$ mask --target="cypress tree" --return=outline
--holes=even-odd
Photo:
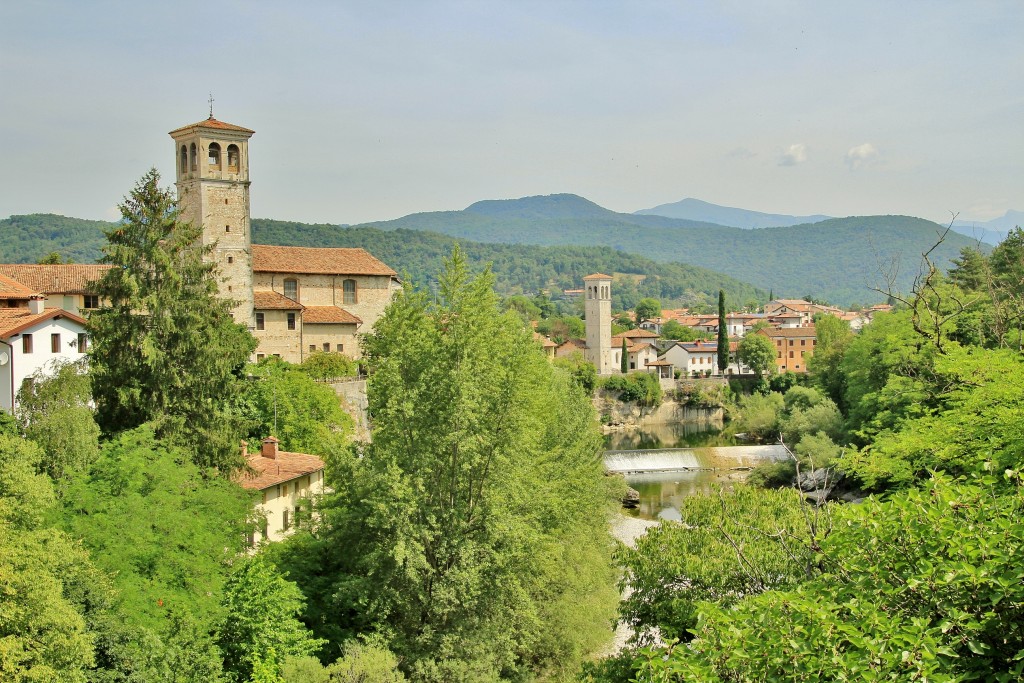
[[[726,319],[725,297],[724,290],[720,289],[719,294],[718,345],[717,351],[719,371],[724,375],[729,364],[729,337]]]
[[[623,374],[626,374],[628,371],[628,349],[627,342],[625,337],[623,337],[622,342],[621,356],[620,363],[620,369]]]

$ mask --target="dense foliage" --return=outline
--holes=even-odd
[[[610,496],[601,471],[593,408],[567,374],[551,367],[514,312],[500,313],[489,272],[472,278],[458,250],[441,277],[438,301],[406,284],[364,342],[374,439],[333,479],[338,492],[325,499],[321,523],[274,551],[278,562],[298,582],[308,597],[305,619],[318,635],[329,640],[328,656],[339,656],[341,644],[357,636],[375,634],[403,658],[401,666],[412,680],[453,682],[527,678],[532,674],[569,669],[606,638],[614,599],[606,518]]]
[[[653,373],[641,371],[627,374],[612,375],[600,381],[600,387],[616,394],[617,399],[624,402],[633,402],[646,406],[655,406],[660,405],[662,398],[662,393],[658,377]]]
[[[630,278],[618,278],[613,289],[613,302],[616,308],[632,308],[641,298],[650,297],[698,307],[712,303],[717,291],[723,288],[734,301],[766,301],[766,292],[738,279],[713,272],[701,264],[665,263],[621,250],[617,245],[601,247],[586,243],[579,246],[533,246],[525,244],[495,244],[459,239],[470,266],[479,269],[490,262],[495,278],[495,288],[502,296],[580,288],[585,275],[597,272],[632,274]],[[375,256],[423,286],[434,287],[444,258],[457,240],[438,231],[397,230],[253,219],[253,243],[324,247],[361,247],[370,250]],[[26,259],[31,262],[55,250],[74,256],[77,262],[91,262],[100,258],[104,231],[113,228],[112,224],[40,214],[31,216],[15,216],[0,223],[5,235],[29,233],[18,251],[6,251],[6,241],[0,244],[0,261],[19,262]],[[73,230],[74,237],[66,240],[68,246],[62,250],[49,239],[41,240],[37,233],[43,231],[59,238],[67,230]]]
[[[231,302],[217,298],[216,266],[203,258],[213,247],[200,245],[201,227],[178,221],[178,210],[169,190],[160,189],[158,172],[149,170],[121,204],[122,222],[108,230],[101,262],[112,265],[95,287],[105,305],[89,314],[90,363],[98,423],[107,434],[153,422],[160,436],[172,436],[187,446],[202,465],[231,469],[239,465],[238,442],[245,426],[224,406],[242,388],[238,377],[231,372],[244,364],[257,344],[245,327],[232,321]]]

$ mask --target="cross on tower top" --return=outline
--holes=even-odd
[[[214,99],[211,92],[209,95],[209,119],[213,119],[213,105]]]

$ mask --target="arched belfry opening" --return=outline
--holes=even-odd
[[[215,142],[211,142],[208,147],[208,156],[207,165],[210,170],[221,170],[221,147],[219,143]]]
[[[193,173],[198,170],[197,149],[196,144],[193,142],[190,146],[190,169]]]
[[[188,155],[186,146],[182,145],[180,150],[180,154],[179,171],[182,175],[188,172]]]
[[[234,173],[238,173],[240,166],[240,151],[238,146],[234,144],[230,144],[227,148],[227,161],[228,171]]]

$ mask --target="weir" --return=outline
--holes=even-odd
[[[604,452],[604,462],[606,470],[613,473],[631,473],[685,471],[711,471],[741,469],[747,469],[765,461],[778,461],[790,459],[789,453],[783,445],[744,445],[737,446],[659,449],[631,450],[610,450]]]

